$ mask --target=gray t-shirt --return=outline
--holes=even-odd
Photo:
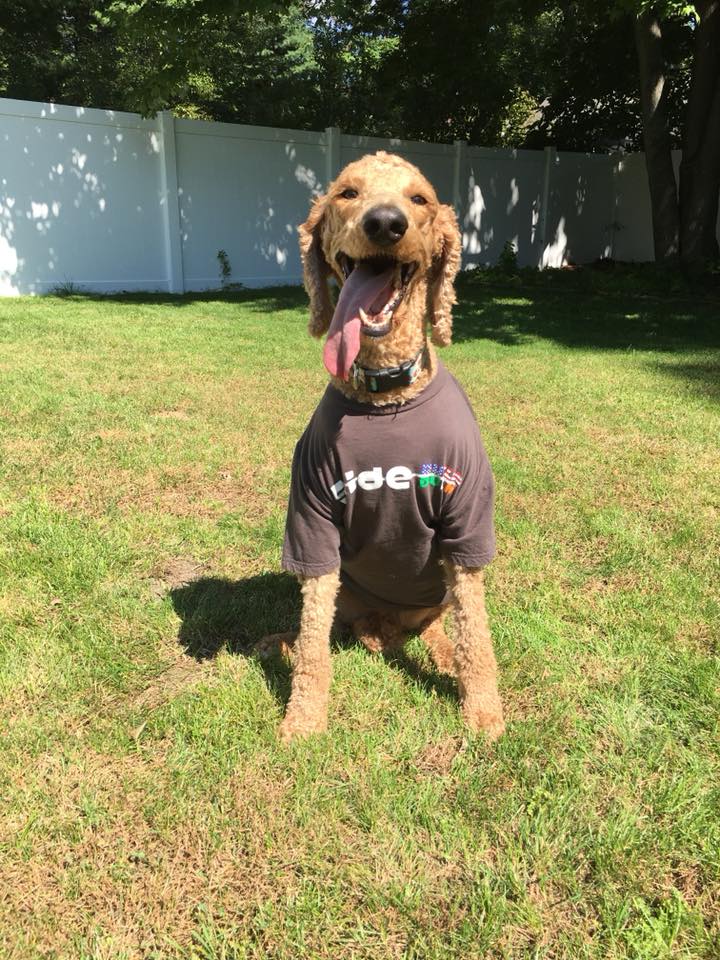
[[[356,402],[329,385],[295,449],[282,564],[285,570],[306,576],[319,576],[341,566],[341,581],[363,600],[381,609],[429,607],[445,602],[447,594],[440,558],[471,567],[484,567],[495,554],[492,472],[468,398],[441,362],[434,380],[416,397],[403,405],[373,406]]]

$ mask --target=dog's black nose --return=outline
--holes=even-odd
[[[381,246],[389,246],[398,242],[405,233],[408,227],[408,220],[402,211],[398,208],[389,204],[375,206],[366,212],[362,219],[362,226],[369,240]]]

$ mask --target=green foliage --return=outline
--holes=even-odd
[[[473,0],[449,0],[441,5],[431,0],[417,0],[413,4],[366,2],[324,2],[315,4],[315,39],[318,61],[329,82],[325,104],[333,123],[350,131],[390,136],[399,135],[425,140],[466,139],[474,143],[509,145],[519,142],[517,131],[532,109],[537,42],[535,3],[511,4],[505,0],[479,4]],[[342,92],[342,96],[332,95],[333,88]]]
[[[682,0],[614,0],[609,5],[609,12],[613,15],[620,15],[627,14],[638,17],[641,13],[651,10],[661,19],[677,17],[686,18],[697,15],[695,4],[682,2]]]
[[[219,265],[221,286],[224,287],[229,283],[232,272],[232,270],[228,256],[225,250],[220,249],[217,254],[217,258]]]
[[[82,288],[72,280],[66,280],[55,285],[51,291],[51,295],[60,298],[77,296],[83,292]]]
[[[673,269],[666,264],[645,263],[639,264],[608,261],[571,268],[546,268],[541,270],[529,267],[519,268],[515,273],[503,271],[499,260],[497,266],[464,272],[460,276],[460,285],[472,291],[478,289],[493,289],[499,285],[525,292],[529,295],[552,292],[558,297],[571,298],[593,296],[600,298],[610,295],[632,299],[668,300],[672,302],[697,301],[709,304],[714,303],[720,310],[720,272],[717,266],[709,266],[701,273],[677,267]]]
[[[484,145],[538,147],[550,142],[562,149],[601,149],[642,144],[633,20],[645,0],[615,0],[609,11],[586,0],[443,0],[295,0],[287,5],[271,0],[120,0],[99,6],[95,0],[19,0],[0,9],[0,95],[140,111],[147,115],[169,107],[180,116],[310,129],[334,125],[352,133],[447,141],[457,138]],[[668,108],[672,135],[678,144],[691,58],[692,20],[690,5],[671,0],[663,4],[663,39],[670,93]]]
[[[498,271],[502,274],[509,276],[517,275],[519,270],[517,250],[513,241],[507,240],[504,244],[501,252],[498,258]]]
[[[622,3],[615,4],[610,16],[605,7],[589,2],[559,2],[550,6],[540,18],[545,27],[539,39],[539,56],[543,62],[545,98],[542,111],[530,128],[525,143],[532,148],[553,142],[560,149],[575,150],[642,149],[642,117],[639,102],[639,76],[634,34],[634,12],[628,12]],[[687,17],[676,16],[663,24],[663,47],[667,68],[667,109],[671,136],[676,146],[680,145],[692,53],[692,29]]]
[[[120,71],[130,77],[137,66],[125,58],[125,50],[116,48],[116,34],[95,15],[93,0],[20,0],[16,3],[2,4],[0,15],[0,95],[24,99],[65,101],[88,105],[124,107],[125,103],[118,95],[115,77]]]
[[[529,128],[539,114],[540,106],[536,98],[525,89],[519,88],[513,92],[513,98],[507,105],[503,115],[500,119],[500,127],[498,141],[499,145],[507,147],[520,147],[525,143]]]

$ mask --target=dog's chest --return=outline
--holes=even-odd
[[[373,602],[429,606],[440,603],[445,592],[441,557],[453,558],[453,549],[484,564],[494,550],[492,523],[492,474],[467,397],[442,366],[435,380],[415,401],[395,410],[376,412],[366,406],[353,405],[333,387],[326,393],[296,449],[284,555],[286,568],[308,576],[332,567],[333,556],[339,560],[344,580]]]
[[[462,499],[463,488],[483,466],[485,458],[474,417],[464,394],[442,366],[432,384],[414,401],[392,410],[354,405],[333,388],[326,393],[301,443],[315,495],[329,503],[347,548],[366,539],[421,542],[434,536],[453,501]]]

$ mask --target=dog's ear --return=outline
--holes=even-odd
[[[441,205],[434,221],[434,243],[433,266],[430,292],[431,340],[438,346],[447,346],[452,341],[452,306],[457,302],[454,287],[454,279],[461,265],[462,243],[456,216],[453,208],[447,205]]]
[[[319,338],[328,330],[333,314],[333,308],[330,297],[328,282],[331,271],[322,250],[322,231],[327,197],[323,195],[315,198],[307,220],[299,226],[299,241],[304,277],[304,284],[310,300],[310,318],[308,328],[311,335]]]

